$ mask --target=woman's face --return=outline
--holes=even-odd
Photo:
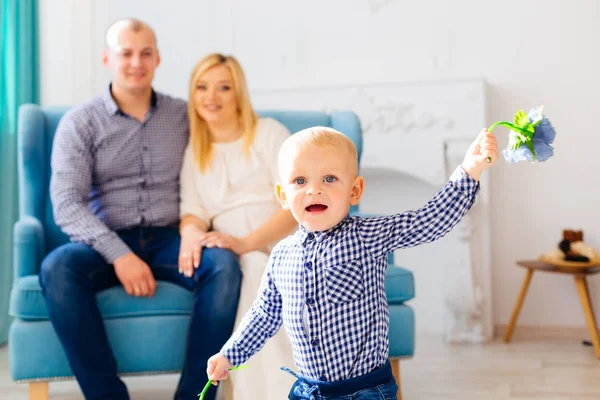
[[[224,65],[218,65],[208,70],[202,75],[198,79],[194,93],[194,99],[195,109],[199,116],[209,124],[216,124],[229,123],[237,118],[238,103],[236,94],[234,89],[232,76],[230,70]]]

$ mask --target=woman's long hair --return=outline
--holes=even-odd
[[[199,116],[195,108],[194,94],[196,90],[197,82],[204,73],[215,66],[223,65],[227,67],[231,73],[238,106],[237,111],[238,121],[242,130],[242,134],[245,138],[244,151],[248,154],[255,137],[258,118],[252,106],[244,73],[238,61],[232,56],[227,56],[217,53],[213,53],[201,59],[195,66],[191,75],[189,89],[188,112],[190,127],[190,143],[196,162],[202,174],[210,166],[212,159],[212,144],[207,122]]]

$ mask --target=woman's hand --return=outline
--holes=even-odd
[[[200,267],[202,248],[202,241],[206,233],[202,231],[194,225],[188,225],[181,230],[181,240],[178,267],[179,265],[179,272],[183,274],[187,277],[191,277],[194,273],[194,269]]]
[[[217,247],[231,250],[238,255],[241,255],[252,250],[247,240],[243,238],[237,238],[227,234],[214,231],[212,231],[205,234],[202,239],[202,243],[205,247],[209,248],[213,247]]]

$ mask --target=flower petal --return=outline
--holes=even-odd
[[[543,117],[540,123],[536,126],[534,134],[533,139],[538,139],[544,142],[549,144],[553,142],[556,136],[556,132],[554,128],[550,122],[546,117]]]
[[[534,124],[538,121],[543,118],[542,111],[543,113],[543,106],[538,106],[530,109],[527,116],[528,116],[529,122],[532,124]]]
[[[515,163],[521,161],[526,161],[533,162],[533,156],[530,150],[524,145],[523,145],[515,150],[506,149],[502,151],[502,153],[506,161],[510,163]]]
[[[541,162],[545,161],[549,158],[554,155],[553,148],[551,145],[542,140],[540,140],[534,137],[533,142],[534,148],[536,155],[536,161]]]

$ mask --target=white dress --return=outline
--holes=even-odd
[[[269,118],[261,118],[258,122],[255,139],[248,155],[244,154],[244,138],[228,143],[213,143],[213,157],[210,169],[204,174],[200,174],[189,145],[185,152],[181,173],[181,198],[180,215],[192,214],[207,223],[214,230],[238,237],[242,237],[259,228],[280,206],[275,194],[275,186],[279,179],[277,162],[279,149],[290,133],[280,122]],[[281,365],[295,369],[291,346],[283,327],[277,334],[268,341],[264,348],[247,362],[248,368],[230,373],[228,380],[224,381],[224,390],[220,390],[219,397],[234,400],[254,399],[275,400],[286,399],[294,380],[291,375],[280,370]],[[253,251],[240,256],[240,262],[243,276],[238,309],[235,324],[236,328],[255,300],[273,243],[262,251]]]

